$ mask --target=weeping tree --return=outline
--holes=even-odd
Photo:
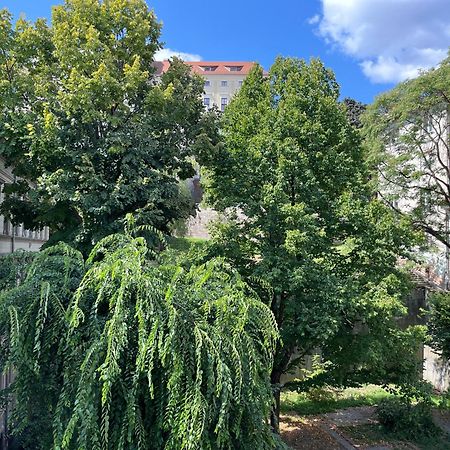
[[[72,295],[80,281],[84,270],[84,262],[80,254],[67,246],[61,244],[36,255],[32,263],[23,268],[22,282],[11,284],[10,289],[2,289],[0,296],[0,335],[7,338],[1,341],[2,370],[13,368],[17,371],[15,382],[9,389],[0,393],[14,403],[14,423],[9,424],[14,436],[22,435],[25,448],[32,446],[35,441],[40,442],[42,448],[51,448],[50,441],[52,417],[59,394],[62,378],[64,347],[62,341],[65,330],[65,315]],[[0,265],[4,267],[7,261],[3,260]],[[13,254],[9,258],[17,257]]]
[[[178,266],[161,264],[146,244],[146,239],[127,233],[108,236],[97,244],[85,262],[79,252],[63,243],[42,251],[29,268],[26,278],[21,284],[3,292],[0,297],[0,331],[10,339],[1,343],[5,359],[2,364],[17,367],[17,378],[11,388],[17,400],[12,423],[26,448],[45,449],[241,449],[271,449],[276,445],[268,423],[272,395],[269,377],[277,338],[277,331],[273,315],[237,273],[219,258],[187,270]]]

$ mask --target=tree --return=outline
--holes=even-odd
[[[362,128],[361,117],[364,112],[368,106],[356,100],[346,97],[348,98],[344,98],[343,102],[346,108],[347,113],[347,117],[351,125],[357,128]]]
[[[160,25],[144,0],[68,0],[62,5],[54,7],[50,28],[42,19],[32,23],[19,19],[13,29],[10,14],[3,9],[0,19],[0,154],[13,169],[18,181],[6,187],[6,197],[1,210],[31,230],[49,224],[52,232],[51,242],[65,241],[73,243],[86,253],[99,239],[122,228],[126,213],[132,212],[139,223],[150,224],[166,232],[171,223],[190,214],[192,205],[180,194],[179,181],[194,174],[190,160],[193,146],[203,129],[201,95],[204,85],[199,77],[191,76],[189,69],[178,60],[174,60],[169,71],[156,81],[152,64],[155,51],[159,48]]]
[[[397,257],[402,254],[407,255],[408,246],[415,238],[406,219],[398,220],[393,213],[375,198],[367,182],[369,177],[358,133],[347,120],[345,107],[338,102],[339,88],[331,71],[325,68],[319,60],[313,60],[308,64],[301,60],[278,58],[266,77],[260,66],[253,70],[224,113],[221,125],[222,142],[205,144],[199,160],[207,169],[206,190],[210,203],[228,214],[226,222],[217,225],[210,250],[227,258],[267,301],[276,318],[283,339],[278,348],[271,377],[273,385],[279,388],[282,374],[297,364],[299,359],[321,347],[325,357],[333,358],[333,372],[336,382],[343,384],[359,372],[361,382],[375,360],[366,356],[377,354],[376,364],[380,364],[382,350],[390,339],[385,337],[389,330],[400,339],[402,335],[393,318],[405,311],[401,303],[401,291],[405,278],[396,267]],[[366,352],[345,353],[351,360],[338,359],[344,349],[331,345],[337,336],[365,340]],[[279,407],[279,389],[276,395],[277,406],[272,417],[272,425],[277,430]],[[386,362],[377,374],[387,379],[390,373]],[[405,345],[408,349],[416,362],[415,348]]]
[[[448,231],[448,215],[450,203],[450,168],[449,164],[450,150],[450,56],[438,66],[422,73],[415,79],[403,82],[390,91],[378,97],[369,108],[364,118],[364,131],[366,143],[372,154],[372,162],[377,169],[380,180],[380,191],[384,198],[401,214],[410,214],[416,227],[423,230],[450,249],[450,242]]]
[[[450,295],[446,292],[442,292],[440,293],[435,293],[431,296],[428,315],[428,328],[431,338],[430,345],[446,359],[450,359]]]
[[[240,276],[222,260],[216,259],[186,271],[179,266],[165,264],[147,247],[145,238],[135,236],[138,230],[129,216],[125,234],[109,235],[96,245],[87,260],[76,250],[62,243],[41,251],[28,270],[25,280],[0,294],[0,332],[11,340],[2,342],[2,368],[9,364],[17,368],[17,377],[11,391],[16,399],[13,422],[25,448],[42,449],[141,449],[271,449],[275,447],[275,439],[267,423],[272,397],[269,376],[278,335],[272,314]]]

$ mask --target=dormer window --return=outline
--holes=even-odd
[[[203,71],[208,72],[212,72],[216,70],[218,66],[200,66]]]
[[[242,70],[243,66],[226,66],[227,69],[231,72],[240,72]]]

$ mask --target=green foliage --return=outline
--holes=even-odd
[[[190,69],[177,59],[173,61],[170,69],[158,81],[154,75],[153,58],[159,47],[160,25],[144,0],[67,0],[64,4],[54,7],[50,27],[42,20],[31,23],[20,18],[13,27],[10,14],[3,9],[0,16],[0,153],[19,178],[5,189],[6,197],[1,210],[31,230],[49,225],[52,231],[51,242],[63,240],[74,245],[86,254],[100,238],[123,229],[125,215],[131,211],[139,223],[149,223],[166,233],[175,220],[189,217],[193,207],[180,187],[179,180],[194,175],[191,157],[198,138],[204,131],[203,110],[201,102],[203,83],[200,77],[191,76]]]
[[[84,272],[84,263],[80,254],[65,244],[60,244],[36,254],[31,264],[26,271],[26,277],[19,283],[15,282],[7,289],[3,289],[0,294],[0,334],[8,339],[1,339],[1,370],[11,367],[17,371],[12,391],[4,393],[14,398],[13,421],[14,434],[23,436],[23,443],[26,448],[51,448],[52,424],[56,404],[60,394],[64,361],[64,340],[67,334],[67,324],[66,313],[73,294],[79,283]],[[1,267],[9,263],[8,259],[2,261]]]
[[[180,252],[188,252],[192,250],[196,251],[199,250],[202,246],[206,245],[206,240],[202,238],[183,237],[177,238],[179,237],[169,237],[167,240],[169,248],[173,249]]]
[[[367,105],[348,97],[343,100],[343,102],[346,108],[347,117],[351,125],[357,128],[362,128],[361,118],[362,114],[366,111]]]
[[[356,447],[381,447],[398,449],[413,448],[419,450],[449,450],[450,446],[450,441],[447,435],[439,432],[433,436],[419,436],[415,439],[407,433],[402,433],[398,434],[387,431],[382,425],[374,423],[355,426],[354,425],[339,427],[339,431],[349,438]]]
[[[306,394],[309,400],[314,403],[321,403],[332,402],[337,396],[337,390],[331,387],[327,386],[323,386],[319,387],[314,387],[307,391]]]
[[[435,293],[430,297],[428,319],[428,328],[431,338],[430,345],[436,350],[441,353],[444,358],[449,359],[450,357],[450,294],[445,292],[441,293]]]
[[[359,334],[353,334],[349,332],[341,332],[337,334],[334,340],[327,342],[324,348],[324,356],[333,363],[327,372],[313,380],[298,383],[297,387],[320,384],[324,382],[336,385],[348,386],[358,386],[362,382],[378,384],[386,384],[391,383],[401,386],[406,386],[417,381],[421,375],[423,363],[418,353],[419,348],[426,341],[426,328],[419,326],[412,326],[404,330],[398,329],[395,324],[380,320],[380,327],[373,324],[365,329],[361,329]]]
[[[372,369],[380,377],[394,374],[398,369],[404,373],[414,369],[413,376],[417,375],[417,363],[393,364],[388,353],[398,346],[399,351],[392,354],[415,355],[420,330],[399,332],[394,319],[405,312],[401,299],[408,289],[407,276],[395,267],[400,256],[408,257],[410,247],[419,240],[407,219],[400,219],[376,198],[368,181],[371,175],[366,163],[358,131],[348,122],[345,105],[338,102],[339,88],[333,74],[318,59],[307,63],[301,60],[278,58],[267,77],[259,66],[251,72],[223,115],[221,131],[223,142],[206,146],[199,157],[206,168],[206,195],[214,207],[227,212],[227,222],[217,225],[209,251],[226,257],[271,306],[282,334],[282,344],[278,349],[272,381],[278,385],[282,373],[319,347],[323,349],[324,360],[332,362],[334,380],[327,379],[327,383],[343,384],[353,382],[357,376],[361,383]]]
[[[439,66],[424,72],[416,78],[401,83],[392,90],[379,96],[369,108],[363,118],[365,141],[371,157],[371,162],[378,172],[379,188],[384,198],[401,212],[410,214],[416,227],[425,231],[449,247],[448,234],[445,229],[447,208],[450,201],[450,187],[448,167],[449,137],[450,123],[449,119],[450,95],[450,57],[447,57]],[[401,208],[396,207],[399,201],[405,206]]]
[[[18,250],[17,252],[0,257],[0,292],[14,286],[25,277],[27,269],[35,257],[35,253]]]
[[[416,440],[424,436],[435,436],[442,431],[434,424],[431,412],[431,406],[427,402],[423,402],[412,403],[401,396],[383,399],[377,409],[377,416],[380,423],[384,426],[387,431],[402,435],[409,439]]]
[[[9,343],[3,343],[7,363],[16,367],[18,372],[12,391],[17,398],[14,421],[15,429],[22,437],[26,448],[64,450],[86,448],[120,450],[143,449],[273,449],[276,443],[267,422],[272,399],[269,377],[278,335],[273,315],[235,271],[219,258],[187,270],[179,266],[159,264],[142,237],[133,237],[128,225],[126,234],[109,235],[96,245],[85,263],[80,253],[63,244],[43,250],[36,259],[23,283],[1,294],[1,332],[10,337]]]

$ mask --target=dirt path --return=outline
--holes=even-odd
[[[319,417],[303,417],[293,414],[291,415],[285,415],[281,416],[280,430],[283,441],[293,450],[341,450],[344,448],[326,431],[321,426],[323,420]]]
[[[324,419],[331,424],[335,426],[354,426],[375,423],[377,422],[375,415],[376,408],[372,406],[363,406],[359,407],[353,407],[340,410],[331,413],[323,414]]]
[[[389,450],[393,449],[416,450],[417,446],[410,442],[396,441],[384,442],[383,438],[378,445],[367,444],[363,434],[354,440],[350,431],[353,427],[363,430],[364,426],[376,424],[375,408],[365,406],[348,408],[332,413],[328,413],[321,416],[299,416],[294,413],[282,415],[280,429],[283,441],[293,450],[350,450],[354,449],[369,450]],[[450,412],[433,411],[434,420],[443,430],[450,434]]]

